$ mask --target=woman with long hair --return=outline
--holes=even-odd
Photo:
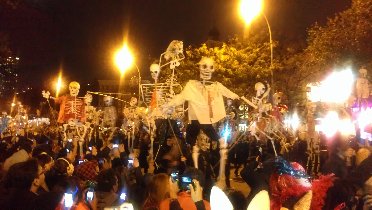
[[[170,190],[169,183],[169,177],[167,174],[163,173],[159,173],[159,174],[154,175],[148,186],[147,197],[142,208],[142,210],[159,210],[159,206],[161,201],[169,197],[169,188]]]

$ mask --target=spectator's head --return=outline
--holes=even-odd
[[[75,171],[77,176],[82,180],[85,181],[89,180],[94,181],[99,171],[98,165],[97,161],[93,160],[91,161],[87,161],[82,163],[77,166]]]
[[[11,188],[15,188],[21,190],[31,190],[31,187],[36,187],[37,189],[40,185],[40,183],[44,181],[44,176],[42,173],[41,167],[39,165],[36,159],[31,159],[24,162],[17,163],[10,167],[9,170],[6,175],[5,182],[6,187]]]
[[[116,175],[114,170],[110,169],[106,169],[108,170],[104,170],[99,173],[96,179],[97,183],[96,191],[107,192],[117,192],[118,190],[118,179]]]
[[[164,199],[168,197],[169,195],[169,177],[167,174],[163,173],[160,173],[153,176],[148,186],[148,197],[154,200],[159,203]]]
[[[57,173],[57,174],[70,176],[72,175],[74,171],[74,167],[67,159],[63,158],[59,158],[55,161],[54,168]]]
[[[111,158],[108,154],[107,156],[105,156],[99,159],[99,166],[100,170],[106,170],[112,168],[112,163]]]
[[[37,158],[35,159],[37,159],[39,164],[42,168],[44,172],[49,171],[52,167],[54,165],[54,161],[52,157],[47,154],[47,153],[44,152],[35,157]]]
[[[232,205],[234,210],[246,210],[247,208],[247,201],[244,195],[241,191],[231,190],[226,193]]]

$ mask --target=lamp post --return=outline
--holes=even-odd
[[[140,97],[140,90],[141,76],[140,71],[138,67],[134,61],[134,58],[127,44],[124,44],[122,48],[117,51],[114,57],[114,61],[119,70],[121,74],[121,77],[123,77],[124,73],[130,68],[134,65],[135,66],[138,73],[138,96],[136,97]]]
[[[255,18],[257,16],[261,13],[263,16],[265,20],[266,24],[268,28],[270,43],[270,54],[271,52],[270,61],[270,65],[271,81],[271,85],[272,87],[274,82],[273,67],[273,44],[271,28],[268,20],[265,14],[262,12],[263,4],[262,0],[241,0],[239,11],[240,9],[240,14],[245,23],[246,27],[250,25],[251,23]]]

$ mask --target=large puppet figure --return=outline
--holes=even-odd
[[[366,105],[369,97],[369,82],[367,78],[367,69],[366,69],[362,67],[359,71],[359,77],[356,82],[356,94],[358,105],[359,107],[364,106]]]
[[[103,119],[102,126],[107,128],[108,127],[112,128],[116,127],[117,115],[117,111],[115,106],[113,106],[113,98],[110,96],[105,96],[103,100],[104,100],[105,108],[104,106],[103,113]]]
[[[77,120],[80,122],[85,122],[85,108],[84,101],[80,98],[77,97],[78,94],[80,89],[80,85],[78,82],[74,81],[69,84],[69,88],[70,94],[68,95],[61,96],[57,98],[51,97],[49,91],[43,91],[42,93],[44,98],[50,99],[49,98],[53,99],[56,103],[60,104],[60,108],[57,122],[61,124],[67,123],[69,119],[72,119]]]
[[[163,108],[168,108],[183,104],[186,100],[188,103],[188,117],[191,122],[188,126],[186,139],[193,147],[193,158],[195,167],[198,167],[198,149],[195,143],[200,130],[201,130],[213,141],[219,141],[220,145],[221,161],[219,178],[220,180],[224,179],[224,168],[226,157],[226,143],[224,139],[220,137],[212,125],[212,124],[217,122],[224,118],[226,114],[224,105],[223,96],[234,99],[240,98],[239,96],[228,89],[219,82],[209,82],[215,69],[215,64],[213,58],[203,57],[199,63],[200,75],[201,81],[194,80],[190,80],[180,94],[173,97]]]
[[[138,102],[137,98],[133,97],[130,100],[129,105],[131,106],[124,108],[123,112],[125,119],[123,126],[125,131],[128,138],[128,147],[129,147],[132,152],[134,148],[135,134],[139,127],[140,119],[139,121],[137,102],[138,104]]]

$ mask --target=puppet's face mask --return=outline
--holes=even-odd
[[[133,106],[132,107],[137,105],[137,98],[133,97],[132,97],[129,103],[131,105],[129,106]]]
[[[256,95],[257,97],[260,96],[265,93],[266,89],[265,85],[263,83],[259,82],[255,84]]]
[[[113,98],[110,96],[105,96],[103,100],[106,107],[107,106],[111,106],[113,102]]]
[[[210,80],[212,76],[212,74],[215,70],[214,61],[212,58],[204,57],[203,56],[199,63],[200,77],[203,80]]]
[[[151,77],[156,81],[158,79],[160,71],[160,66],[157,64],[152,64],[150,67]]]
[[[90,94],[86,94],[84,98],[84,101],[86,105],[90,105],[92,101],[92,95]]]
[[[80,89],[80,84],[74,81],[75,82],[71,82],[69,85],[69,87],[70,95],[74,97],[77,97],[78,94]]]

